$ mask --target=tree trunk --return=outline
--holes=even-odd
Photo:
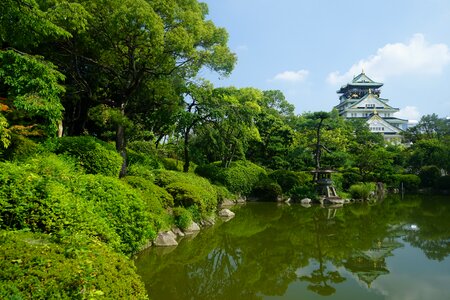
[[[190,127],[187,127],[184,133],[184,161],[183,172],[187,173],[189,170],[190,163],[189,150],[189,135]]]
[[[123,161],[119,175],[120,178],[125,176],[126,175],[127,167],[126,146],[125,129],[123,125],[118,123],[116,131],[116,149],[123,159]],[[121,112],[123,116],[125,112],[125,105],[121,103]]]

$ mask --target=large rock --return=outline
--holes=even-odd
[[[300,200],[300,203],[303,204],[309,204],[313,201],[309,198],[304,198]]]
[[[231,218],[235,216],[235,213],[228,209],[223,209],[219,211],[219,216],[222,217],[227,218]]]
[[[216,221],[214,217],[215,216],[212,216],[208,217],[201,221],[201,225],[204,226],[212,226],[214,225]]]
[[[177,227],[173,227],[172,230],[172,231],[176,236],[183,237],[185,236],[185,234],[181,229]]]
[[[236,203],[232,200],[228,199],[224,199],[221,204],[220,206],[223,208],[226,207],[234,206]]]
[[[178,242],[176,240],[176,236],[172,231],[169,231],[165,232],[159,233],[155,241],[155,245],[158,246],[164,247],[169,246],[177,246],[178,244]]]
[[[192,234],[197,232],[201,230],[199,226],[196,222],[192,222],[190,226],[184,230],[184,233],[187,234]]]

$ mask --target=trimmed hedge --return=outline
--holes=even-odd
[[[276,182],[268,178],[266,178],[257,183],[254,187],[251,194],[259,200],[264,201],[277,201],[279,196],[283,194],[283,192],[281,186]]]
[[[135,176],[127,176],[121,179],[134,188],[140,191],[142,199],[144,200],[147,210],[149,213],[150,219],[154,227],[157,232],[166,229],[170,229],[172,221],[172,218],[169,214],[166,209],[173,207],[174,203],[173,197],[163,188],[158,186],[147,180],[143,178]]]
[[[106,219],[99,216],[96,210],[95,203],[90,203],[72,193],[63,183],[74,179],[68,171],[72,168],[54,155],[46,158],[29,160],[30,164],[18,165],[11,163],[0,163],[0,226],[4,229],[25,229],[37,232],[51,233],[61,237],[78,233],[82,233],[108,243],[114,248],[120,248],[120,238]],[[39,173],[32,170],[40,168]]]
[[[222,168],[220,162],[217,162],[202,166],[198,166],[196,169],[196,173],[201,176],[208,178],[214,183],[220,184],[226,187],[231,192],[239,194],[248,195],[250,194],[256,184],[261,180],[267,177],[267,174],[265,170],[257,165],[252,163],[249,161],[235,161],[237,162],[232,162],[228,168]]]
[[[144,178],[136,176],[127,176],[121,179],[131,186],[143,192],[144,197],[145,195],[145,200],[149,209],[155,208],[156,211],[161,211],[160,208],[164,208],[173,207],[174,203],[173,197],[163,188]],[[159,203],[159,207],[156,207],[155,200]]]
[[[50,239],[48,235],[28,232],[6,231],[0,231],[0,247],[2,251],[2,258],[0,262],[0,299],[93,299],[97,298],[118,299],[147,299],[145,287],[136,273],[133,263],[123,255],[113,252],[110,248],[99,242],[82,235],[75,235],[62,241],[62,243],[56,243]]]
[[[217,195],[216,190],[208,180],[191,173],[185,173],[167,170],[155,170],[155,184],[165,188],[173,197],[174,199],[175,206],[182,206],[186,208],[190,206],[196,206],[203,217],[215,211],[217,204]]]
[[[97,214],[103,218],[107,219],[110,225],[120,237],[122,242],[120,250],[128,254],[136,252],[150,239],[155,238],[156,234],[155,230],[150,223],[151,219],[147,211],[143,200],[138,192],[125,183],[118,179],[101,175],[93,175],[90,174],[78,176],[70,187],[73,194],[93,203]]]
[[[19,165],[12,163],[0,163],[0,227],[7,229],[27,229],[37,232],[52,233],[62,236],[70,235],[79,232],[95,237],[109,244],[114,248],[128,254],[135,252],[149,239],[155,237],[156,233],[151,224],[152,219],[139,192],[118,179],[101,175],[85,175],[73,172],[74,167],[55,155],[28,160],[26,164]]]
[[[310,183],[312,180],[312,174],[303,172],[297,172],[285,170],[276,170],[268,175],[272,180],[279,184],[283,191],[283,193],[287,193],[296,186],[304,185]]]
[[[74,157],[87,174],[101,174],[107,176],[118,177],[122,164],[123,160],[119,153],[116,152],[114,146],[90,136],[77,136],[73,137],[64,137],[54,140],[53,151],[58,154],[65,154]]]

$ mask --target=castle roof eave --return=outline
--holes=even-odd
[[[370,83],[367,82],[363,83],[349,83],[343,86],[338,90],[336,91],[338,94],[342,94],[346,92],[345,91],[353,87],[360,87],[375,88],[379,88],[383,86],[383,83],[375,83],[377,82]]]

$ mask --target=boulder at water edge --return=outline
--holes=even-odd
[[[199,226],[196,222],[192,222],[190,226],[184,230],[184,233],[187,234],[192,234],[197,232],[201,230]]]
[[[177,246],[178,244],[176,240],[175,241],[176,236],[172,231],[169,231],[165,232],[159,233],[155,241],[155,245],[158,246]]]
[[[220,217],[231,218],[235,216],[235,213],[228,209],[223,209],[219,211],[219,215]]]

